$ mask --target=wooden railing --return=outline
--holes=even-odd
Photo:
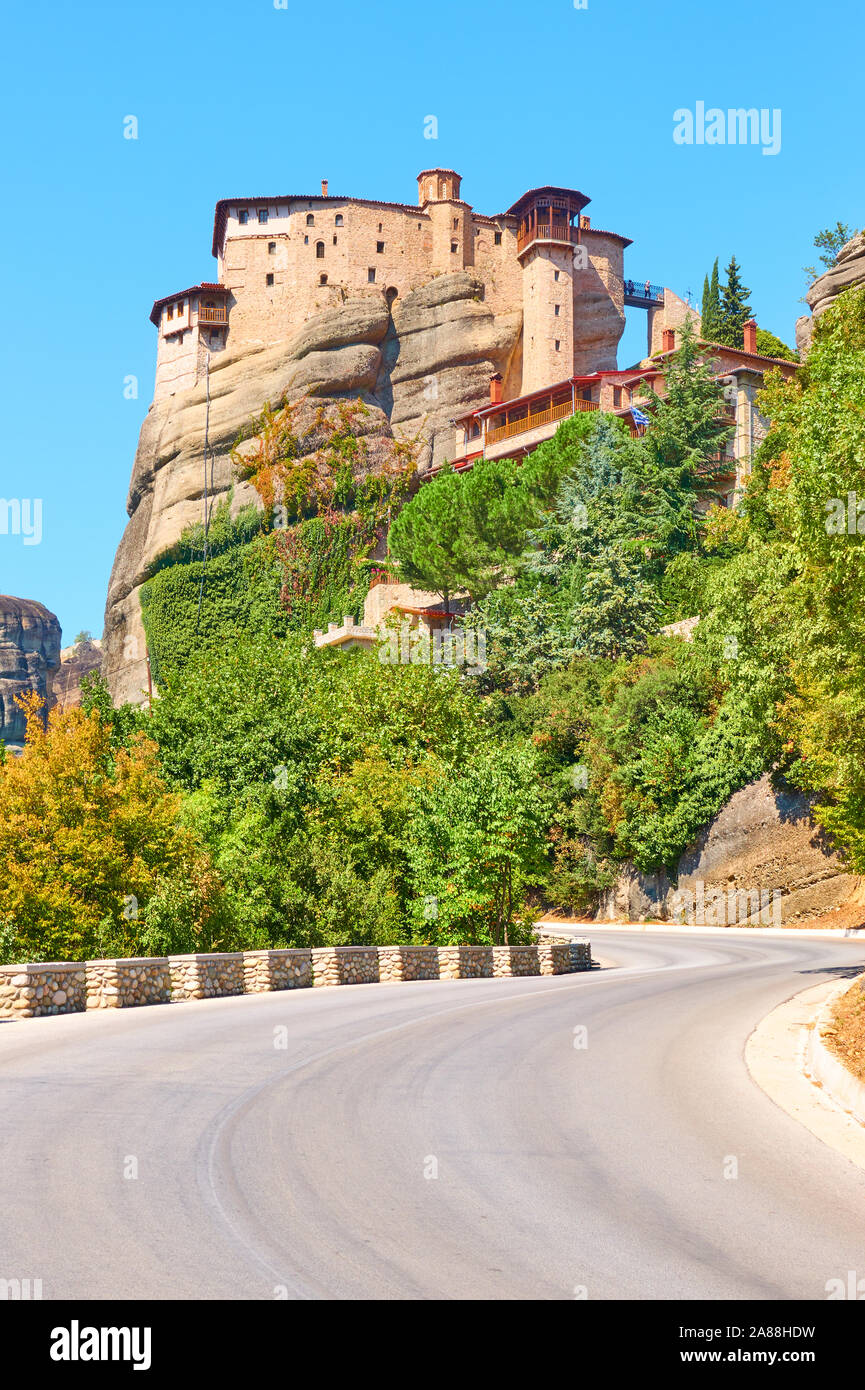
[[[225,306],[214,307],[201,305],[199,308],[199,323],[205,323],[226,325],[228,321],[227,310]]]
[[[575,413],[595,411],[599,409],[599,403],[578,398],[575,402],[569,400],[541,411],[528,414],[520,419],[487,431],[486,442],[488,446],[555,421],[571,416]]]
[[[540,224],[518,236],[518,252],[535,240],[549,240],[575,244],[578,240],[578,229],[564,223],[554,223],[550,224]]]

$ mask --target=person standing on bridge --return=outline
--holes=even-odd
[[[651,297],[651,285],[647,278],[647,280],[645,283],[645,296],[647,299]]]

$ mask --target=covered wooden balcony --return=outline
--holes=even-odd
[[[600,404],[596,401],[575,397],[569,391],[543,397],[504,412],[501,417],[493,417],[498,422],[487,428],[486,439],[488,447],[515,436],[561,420],[581,412],[597,411]]]
[[[589,200],[576,190],[547,187],[526,193],[509,211],[518,218],[517,241],[518,256],[535,243],[542,242],[575,245],[581,241],[581,224],[587,226],[589,220],[581,218],[581,210]]]
[[[200,305],[198,310],[199,320],[200,324],[227,325],[228,321],[228,313],[226,305]]]

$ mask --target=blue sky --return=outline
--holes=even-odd
[[[629,0],[560,0],[363,4],[261,0],[94,5],[50,2],[7,11],[4,26],[6,60],[1,101],[4,157],[2,397],[2,497],[43,499],[43,534],[39,545],[0,533],[0,591],[40,600],[59,615],[67,643],[81,627],[100,635],[111,562],[126,520],[125,499],[137,436],[152,393],[156,334],[147,317],[153,299],[216,274],[210,251],[213,205],[222,196],[316,192],[324,176],[334,193],[414,202],[418,170],[440,164],[463,174],[463,197],[484,213],[502,212],[524,190],[547,182],[577,187],[590,196],[594,224],[632,237],[625,274],[699,295],[707,267],[737,254],[759,323],[791,342],[814,232],[838,220],[865,225],[861,101],[863,16],[859,5],[770,0],[728,8],[671,0],[652,6]],[[781,109],[783,143],[774,157],[753,145],[675,145],[673,112],[704,106]],[[633,310],[618,359],[624,366],[644,353],[645,315]],[[139,378],[138,400],[123,399],[124,379]],[[127,115],[138,118],[138,140],[122,138]],[[438,117],[438,140],[423,139],[427,115]]]

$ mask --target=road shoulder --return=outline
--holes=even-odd
[[[839,991],[838,981],[833,980],[812,987],[796,995],[770,1012],[754,1029],[745,1046],[745,1061],[752,1079],[778,1107],[800,1122],[818,1138],[865,1172],[865,1128],[810,1074],[812,1034],[829,999]],[[843,981],[843,988],[848,988],[852,980]]]

